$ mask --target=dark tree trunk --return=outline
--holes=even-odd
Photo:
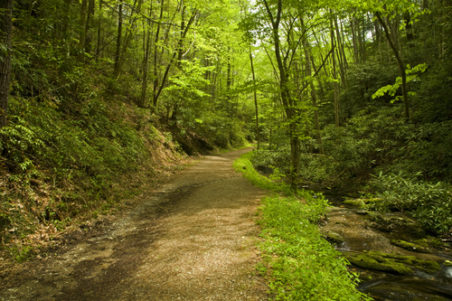
[[[150,20],[148,20],[147,24],[147,28],[145,32],[144,46],[143,69],[142,84],[141,93],[140,106],[142,107],[146,107],[147,105],[147,88],[148,82],[149,62],[151,46],[151,34],[152,30],[151,25],[152,27]],[[153,10],[152,1],[150,7],[149,12],[149,16],[151,19],[152,15],[152,8]]]
[[[99,11],[99,15],[97,33],[97,37],[96,56],[96,60],[100,57],[101,53],[102,35],[102,16],[103,0],[99,0],[99,8],[98,6]]]
[[[258,105],[257,94],[256,79],[254,67],[253,56],[251,49],[249,54],[251,67],[253,83],[253,91],[254,99],[255,111],[255,115],[256,121],[255,119],[256,132],[257,148],[259,151],[260,147],[260,141],[259,122],[259,114]]]
[[[338,128],[340,125],[340,119],[339,90],[339,85],[337,81],[336,62],[336,54],[335,56],[336,48],[335,37],[333,25],[333,21],[334,20],[330,19],[330,35],[331,39],[332,55],[333,70],[334,88],[334,108],[335,124]]]
[[[6,46],[6,50],[1,50],[0,55],[0,127],[6,126],[7,122],[7,116],[9,89],[10,85],[11,69],[11,46],[12,24],[12,14],[13,0],[3,0],[0,5],[0,43]]]
[[[120,60],[121,48],[122,36],[123,16],[123,0],[119,0],[118,11],[118,21],[117,34],[116,49],[115,53],[114,70],[114,76],[118,76],[120,72]]]
[[[383,28],[386,38],[393,52],[397,62],[399,69],[402,81],[402,93],[404,104],[404,108],[405,118],[408,123],[411,119],[410,106],[410,101],[408,95],[407,86],[406,69],[405,64],[402,58],[394,37],[394,39],[391,37],[390,30],[385,22],[382,17],[380,13],[376,13],[377,18],[379,22]]]
[[[85,38],[84,45],[84,51],[88,53],[92,52],[91,51],[91,37],[89,32],[91,27],[92,27],[92,21],[94,17],[94,11],[95,1],[93,0],[89,0],[88,5],[88,10],[87,10],[85,26],[84,31],[84,40]]]

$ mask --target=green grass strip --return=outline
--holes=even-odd
[[[264,199],[261,209],[261,217],[259,223],[262,229],[261,237],[264,239],[260,246],[263,253],[263,260],[257,269],[266,277],[271,296],[275,300],[370,300],[370,298],[358,291],[356,285],[358,281],[357,276],[347,270],[348,261],[324,239],[319,232],[318,221],[323,216],[328,205],[328,201],[321,195],[308,191],[301,191],[298,196],[283,196],[278,194]],[[235,161],[234,165],[236,169],[241,171],[251,182],[260,187],[268,189],[274,192],[286,193],[290,190],[284,185],[280,185],[261,175],[254,169],[249,159],[252,154],[248,153]]]

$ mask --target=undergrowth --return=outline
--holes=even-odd
[[[321,236],[317,225],[328,205],[328,201],[320,194],[316,194],[309,191],[300,191],[296,196],[290,193],[289,187],[282,183],[278,183],[258,173],[250,161],[252,154],[248,153],[235,161],[234,166],[236,170],[243,172],[244,176],[257,186],[277,193],[264,199],[261,209],[261,217],[259,223],[262,228],[261,236],[263,240],[260,246],[263,253],[263,261],[257,268],[267,279],[271,295],[276,300],[370,300],[370,298],[360,292],[356,288],[358,280],[357,276],[347,270],[348,261]]]

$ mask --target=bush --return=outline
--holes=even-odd
[[[378,203],[377,209],[382,211],[391,210],[396,210],[404,212],[418,220],[426,231],[436,234],[440,234],[447,233],[452,227],[452,198],[451,187],[441,182],[434,183],[424,182],[402,174],[389,174],[383,175],[381,172],[376,178],[371,181],[370,186],[377,192],[377,196],[384,200]]]

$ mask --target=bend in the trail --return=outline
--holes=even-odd
[[[9,300],[266,300],[265,287],[262,279],[255,272],[255,266],[259,259],[256,247],[258,231],[255,221],[257,205],[264,192],[252,185],[232,168],[232,160],[247,150],[242,150],[219,156],[207,156],[185,170],[157,190],[149,191],[141,196],[142,201],[123,218],[115,222],[105,233],[77,243],[66,252],[33,265],[33,269],[13,275],[0,288],[0,299]]]

